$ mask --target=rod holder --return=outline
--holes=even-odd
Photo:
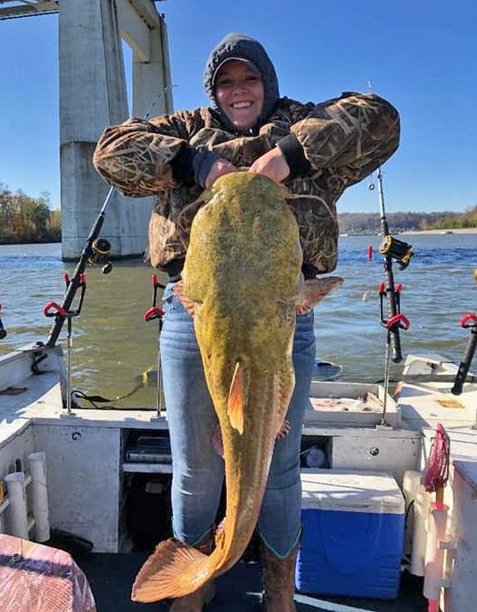
[[[50,530],[48,500],[46,455],[43,451],[29,454],[27,458],[29,462],[32,481],[32,491],[33,513],[35,523],[34,527],[35,541],[42,542],[49,540],[50,536]]]
[[[4,481],[6,483],[9,501],[10,510],[9,514],[11,535],[24,539],[29,539],[29,531],[27,505],[25,486],[25,474],[22,472],[14,472],[5,476]]]

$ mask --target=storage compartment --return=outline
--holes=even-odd
[[[124,430],[123,473],[122,538],[126,544],[122,548],[137,551],[152,551],[157,543],[171,536],[171,506],[170,497],[172,465],[169,432],[165,429]]]
[[[302,473],[302,514],[303,534],[296,566],[296,588],[303,592],[343,596],[358,596],[393,600],[398,594],[404,537],[405,509],[404,498],[395,480],[387,473],[350,470],[307,470]]]
[[[160,474],[136,474],[128,476],[128,483],[125,490],[126,496],[124,511],[124,517],[127,537],[133,551],[152,551],[159,542],[172,536],[172,529],[171,525],[172,515],[170,497],[171,475],[158,473]]]
[[[171,464],[171,452],[169,435],[167,430],[152,431],[150,430],[132,430],[128,432],[124,455],[124,460],[126,464],[130,463],[135,464]]]
[[[312,382],[310,394],[310,404],[305,413],[305,425],[331,425],[361,427],[367,427],[379,425],[382,420],[385,393],[383,385],[374,384],[325,382]],[[401,420],[400,410],[391,396],[387,393],[386,400],[386,423],[392,427],[399,427]]]
[[[302,469],[315,468],[328,468],[331,466],[332,448],[332,438],[328,436],[308,435],[302,437],[300,457],[300,465]]]

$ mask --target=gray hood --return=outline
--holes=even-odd
[[[257,121],[257,126],[262,125],[272,112],[279,98],[278,81],[274,66],[262,45],[254,38],[238,33],[230,33],[213,49],[207,61],[204,73],[204,82],[205,90],[211,101],[211,108],[219,117],[222,124],[232,131],[237,132],[237,128],[229,121],[217,102],[213,80],[218,68],[226,59],[239,58],[251,61],[259,69],[264,85],[264,103],[262,112]]]

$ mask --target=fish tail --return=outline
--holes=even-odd
[[[132,588],[131,599],[136,602],[147,603],[155,602],[164,599],[182,597],[194,592],[209,580],[213,573],[210,568],[209,557],[192,547],[174,539],[169,539],[160,543],[144,564],[137,575]]]

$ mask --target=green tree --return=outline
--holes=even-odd
[[[57,242],[61,240],[61,211],[49,209],[51,205],[49,193],[45,192],[38,198],[32,198],[20,190],[14,194],[4,185],[0,181],[0,243],[49,242]]]

